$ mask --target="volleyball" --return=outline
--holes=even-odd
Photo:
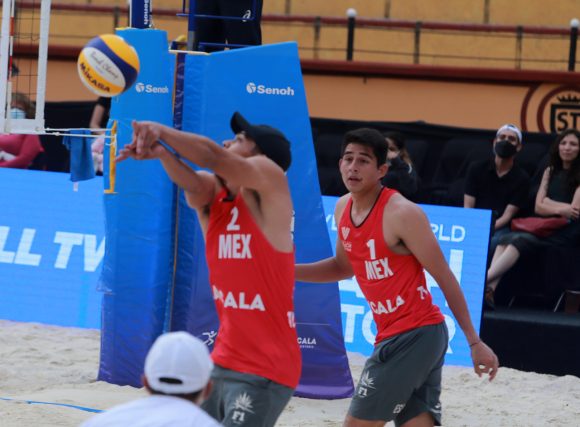
[[[81,80],[87,88],[99,96],[111,97],[121,94],[132,86],[136,80],[140,67],[138,55],[135,49],[119,36],[111,34],[104,34],[91,39],[84,47],[78,57],[77,68]]]

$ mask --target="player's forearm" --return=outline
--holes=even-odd
[[[440,287],[444,294],[447,302],[454,316],[465,335],[469,344],[472,344],[479,341],[479,337],[473,326],[469,313],[466,301],[462,291],[459,285],[450,272],[451,278],[439,281]]]
[[[198,191],[200,186],[198,174],[188,166],[181,161],[173,154],[166,150],[163,150],[163,153],[159,157],[164,168],[172,181],[181,188],[191,193]]]
[[[305,264],[297,264],[295,267],[296,280],[299,281],[311,283],[325,283],[334,282],[348,278],[352,276],[351,273],[340,266],[335,257],[331,257],[317,262]]]
[[[201,167],[206,168],[213,169],[216,161],[219,157],[219,155],[223,148],[210,139],[204,136],[192,133],[184,132],[165,126],[163,126],[160,137],[160,139],[174,150],[182,157]]]

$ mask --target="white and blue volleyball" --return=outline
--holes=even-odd
[[[121,94],[132,86],[137,78],[140,66],[137,51],[121,37],[113,34],[104,34],[91,39],[82,50],[78,58],[77,65],[80,79],[87,88],[99,96],[111,97]]]

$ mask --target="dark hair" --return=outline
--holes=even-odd
[[[556,139],[552,144],[550,148],[550,162],[549,166],[550,170],[550,179],[559,171],[563,170],[563,163],[559,153],[559,146],[562,140],[569,135],[575,135],[580,143],[580,131],[573,129],[568,129],[558,134]],[[580,153],[573,161],[567,174],[566,180],[570,189],[573,191],[580,185]]]
[[[398,149],[400,153],[399,156],[403,161],[409,165],[412,165],[412,161],[409,153],[406,148],[406,139],[404,135],[398,132],[384,132],[384,137],[391,140],[395,145]]]
[[[34,117],[34,112],[35,106],[33,102],[24,94],[19,92],[14,92],[11,96],[11,107],[15,108],[19,108],[23,110],[26,118],[30,118]]]
[[[350,131],[345,134],[341,148],[341,157],[343,156],[347,146],[352,143],[372,148],[373,153],[377,160],[377,166],[380,166],[386,163],[387,159],[388,144],[387,143],[384,136],[377,130],[369,128],[361,128]]]

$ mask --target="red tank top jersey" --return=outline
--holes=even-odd
[[[431,295],[427,287],[423,267],[413,255],[402,255],[392,252],[385,243],[383,235],[382,219],[385,206],[393,194],[398,193],[394,190],[384,187],[366,219],[358,227],[352,223],[351,216],[352,198],[349,199],[339,222],[339,237],[354,271],[358,283],[370,306],[377,329],[375,344],[387,338],[418,327],[440,323],[445,320],[438,307],[433,304]]]
[[[295,281],[294,266],[295,261],[294,252],[284,253],[273,248],[255,222],[249,209],[240,194],[230,201],[224,188],[211,205],[206,240],[206,255],[209,271],[209,277],[220,323],[218,334],[212,355],[214,362],[227,369],[258,375],[292,388],[297,386],[301,371],[301,356],[295,327],[293,298]]]

